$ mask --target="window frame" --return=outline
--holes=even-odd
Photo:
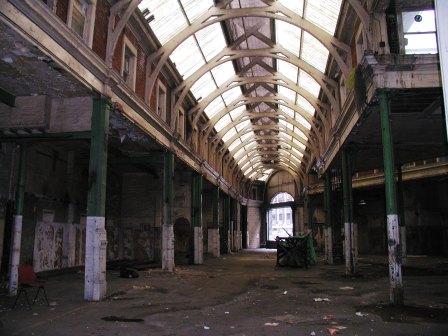
[[[162,120],[166,122],[167,118],[167,104],[168,94],[167,87],[162,83],[160,79],[157,80],[156,91],[156,113]],[[164,91],[165,95],[165,99],[164,106],[163,114],[159,112],[159,104],[160,106],[159,97],[160,96],[159,94],[160,90]]]
[[[82,39],[90,48],[92,48],[93,40],[94,26],[97,0],[69,0],[68,12],[67,17],[67,26],[73,31],[75,35]],[[79,36],[72,27],[73,13],[73,9],[77,2],[85,3],[87,7],[85,15],[85,21],[83,31],[83,36]]]
[[[120,74],[124,81],[131,89],[133,91],[135,91],[136,84],[137,64],[137,58],[138,56],[137,49],[126,36],[123,37],[122,56],[121,69]],[[126,49],[127,49],[133,54],[131,68],[130,80],[128,79],[127,81],[123,78],[124,70],[125,59]]]

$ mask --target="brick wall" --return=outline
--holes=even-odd
[[[56,14],[62,21],[67,22],[68,16],[68,12],[69,0],[59,0],[57,1],[56,10]]]
[[[105,61],[106,55],[107,36],[108,30],[108,20],[109,16],[110,8],[108,1],[104,0],[97,0],[97,4],[96,11],[94,32],[92,49]]]

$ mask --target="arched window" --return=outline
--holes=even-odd
[[[283,203],[286,202],[290,202],[294,201],[294,199],[291,194],[284,192],[280,192],[282,193],[279,193],[272,198],[270,203],[273,204]]]
[[[293,222],[292,217],[293,215],[291,206],[287,205],[283,206],[280,204],[288,202],[293,202],[294,198],[288,193],[284,192],[280,192],[272,198],[270,204],[274,206],[269,210],[267,214],[268,232],[268,241],[275,241],[275,237],[285,237],[293,235]]]

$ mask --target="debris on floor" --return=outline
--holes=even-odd
[[[364,317],[369,315],[367,313],[357,312],[356,311],[355,315],[360,317]]]
[[[267,326],[271,326],[275,327],[279,325],[279,324],[275,322],[271,323],[272,322],[267,322],[263,325]]]
[[[333,326],[335,327],[328,328],[327,331],[328,331],[330,335],[334,335],[338,334],[341,330],[347,329],[346,327],[342,326]]]
[[[328,298],[314,298],[313,300],[316,302],[321,302],[325,301],[326,302],[330,302],[330,299]]]
[[[345,286],[343,287],[339,287],[340,290],[354,290],[354,288],[349,286]]]

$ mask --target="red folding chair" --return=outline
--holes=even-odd
[[[20,265],[18,271],[19,275],[18,279],[19,285],[17,295],[14,304],[12,308],[15,308],[22,293],[25,297],[28,308],[31,309],[31,306],[35,303],[38,298],[40,292],[42,291],[46,302],[49,307],[49,302],[47,296],[44,285],[44,281],[38,280],[37,276],[34,271],[32,265]],[[28,290],[37,289],[34,298],[31,304],[30,303],[28,294]]]

